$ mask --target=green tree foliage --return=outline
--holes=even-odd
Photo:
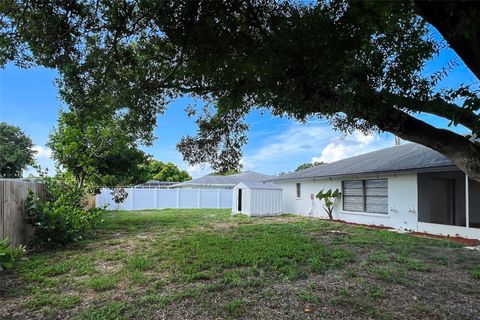
[[[221,171],[220,171],[212,173],[214,175],[228,176],[229,175],[239,174],[243,171],[236,169],[231,169],[233,170]]]
[[[35,162],[34,157],[36,152],[32,149],[33,145],[32,140],[19,128],[8,124],[4,122],[0,122],[0,177],[11,178],[18,178],[22,176],[22,172],[29,165],[33,165]]]
[[[150,180],[166,181],[173,182],[181,182],[191,180],[191,177],[186,170],[181,170],[174,164],[170,162],[166,163],[156,160],[149,160],[143,169],[145,172],[143,182]]]
[[[323,0],[315,3],[294,1],[257,0],[215,1],[207,0],[125,1],[89,0],[80,2],[44,0],[24,1],[6,0],[0,7],[2,15],[0,27],[0,63],[14,61],[19,65],[36,64],[58,68],[60,95],[66,103],[87,112],[99,108],[127,111],[129,132],[133,132],[146,141],[151,140],[157,114],[163,112],[170,99],[186,94],[205,101],[204,107],[188,111],[197,118],[198,135],[184,137],[177,146],[190,164],[209,162],[217,172],[240,169],[241,149],[247,140],[244,119],[252,108],[267,109],[274,115],[291,117],[301,121],[319,117],[327,119],[336,128],[343,131],[389,131],[403,139],[423,144],[445,154],[474,179],[480,179],[480,145],[475,139],[480,133],[478,85],[469,83],[445,90],[439,85],[456,63],[451,61],[433,72],[425,67],[444,47],[444,43],[431,37],[424,17],[433,23],[476,75],[480,76],[478,37],[480,13],[473,4],[466,2],[455,4],[448,2]],[[459,135],[455,130],[438,129],[417,117],[418,113],[428,113],[445,119],[453,125],[461,125],[469,130],[470,136]]]
[[[318,166],[324,164],[324,162],[320,162],[316,161],[315,162],[311,163],[313,162],[304,163],[298,166],[295,170],[295,172],[309,168]]]
[[[191,176],[185,170],[181,170],[174,164],[170,162],[167,162],[158,173],[153,176],[154,181],[155,180],[163,181],[176,182],[181,182],[189,180],[191,180]]]
[[[5,269],[9,269],[13,268],[15,263],[25,252],[25,248],[22,244],[16,247],[12,247],[10,242],[7,237],[4,239],[0,239],[0,271],[3,271]]]
[[[39,243],[45,245],[61,245],[80,240],[85,238],[89,230],[92,229],[99,218],[103,210],[98,208],[93,208],[87,209],[87,203],[86,201],[87,193],[75,183],[67,180],[61,180],[51,177],[47,177],[43,175],[41,180],[46,186],[46,196],[44,201],[39,199],[30,189],[25,206],[25,211],[28,223],[35,227],[35,240]]]
[[[96,114],[89,117],[80,117],[75,111],[60,112],[57,126],[50,135],[48,145],[52,150],[53,157],[68,173],[72,175],[80,188],[87,183],[89,187],[127,185],[141,182],[142,178],[141,165],[147,161],[147,155],[138,148],[136,137],[127,131],[124,127],[124,119],[119,116],[100,116]]]
[[[155,160],[156,159],[151,159],[142,165],[142,169],[144,172],[143,182],[145,182],[149,180],[153,180],[153,177],[161,171],[165,164],[161,161]]]

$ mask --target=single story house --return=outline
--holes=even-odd
[[[321,189],[341,190],[341,196],[337,199],[334,210],[334,218],[355,223],[381,225],[397,229],[480,239],[480,183],[469,178],[448,159],[440,153],[424,146],[412,143],[400,145],[372,152],[269,179],[283,188],[283,212],[310,216],[327,217],[322,204],[315,196]]]
[[[210,174],[199,178],[184,182],[172,185],[170,188],[197,188],[220,189],[232,189],[236,185],[241,182],[257,182],[264,181],[268,179],[272,178],[272,176],[266,175],[259,173],[251,171],[246,171],[246,172],[224,176],[220,175]]]

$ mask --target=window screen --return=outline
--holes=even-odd
[[[388,214],[388,183],[387,179],[370,179],[368,180],[357,180],[343,181],[343,210],[348,211],[376,213]]]
[[[296,190],[297,198],[301,198],[301,183],[297,183],[296,186]]]

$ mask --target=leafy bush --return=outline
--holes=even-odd
[[[43,177],[43,181],[46,185],[46,194],[45,201],[42,201],[30,190],[27,198],[25,211],[27,216],[27,221],[35,227],[35,239],[44,244],[64,244],[77,241],[84,238],[89,230],[93,227],[103,210],[96,208],[87,209],[86,195],[85,191],[77,186],[74,182],[66,180],[60,180],[49,177]]]
[[[11,247],[8,238],[4,238],[6,239],[0,240],[0,271],[13,268],[15,262],[20,256],[24,254],[25,250],[24,246],[20,245],[16,247]]]

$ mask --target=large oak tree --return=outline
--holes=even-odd
[[[423,2],[321,1],[315,4],[268,0],[217,1],[205,0],[64,1],[44,0],[23,1],[3,0],[1,4],[0,63],[11,61],[23,66],[37,64],[58,69],[60,94],[67,103],[82,112],[93,113],[101,109],[122,110],[129,121],[129,129],[146,142],[151,141],[156,115],[163,112],[170,100],[185,94],[200,98],[207,104],[199,110],[188,110],[191,115],[196,114],[199,130],[197,136],[183,137],[178,146],[190,164],[210,162],[215,171],[226,171],[238,168],[248,126],[242,120],[252,108],[268,109],[275,115],[293,117],[301,122],[314,117],[327,118],[338,130],[389,131],[404,139],[423,144],[444,154],[474,179],[480,180],[480,144],[475,141],[480,130],[478,113],[479,101],[475,85],[466,84],[449,90],[440,90],[438,84],[453,67],[450,63],[430,74],[424,72],[425,63],[434,58],[443,45],[430,36],[427,21],[434,25],[475,75],[479,77],[479,11],[476,3]],[[433,114],[465,128],[472,134],[466,136],[458,134],[451,130],[437,128],[419,119],[418,113]]]

